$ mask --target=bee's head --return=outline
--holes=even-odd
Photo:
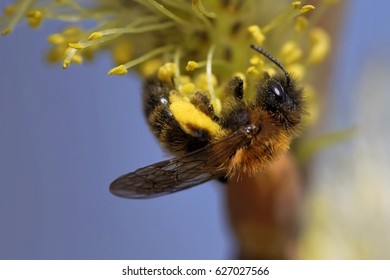
[[[258,84],[256,89],[257,91],[256,104],[265,111],[269,112],[276,122],[277,124],[282,125],[287,128],[292,128],[300,123],[301,118],[303,111],[302,89],[297,86],[294,80],[292,80],[289,74],[278,60],[277,60],[262,49],[256,46],[251,45],[251,47],[262,54],[269,59],[283,71],[283,74],[279,74],[272,77],[267,76]]]

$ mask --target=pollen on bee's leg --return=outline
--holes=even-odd
[[[204,130],[208,132],[210,136],[215,136],[221,133],[221,127],[209,116],[205,113],[200,110],[193,104],[192,104],[188,98],[178,95],[180,94],[171,93],[169,98],[170,102],[169,106],[171,111],[175,118],[178,122],[182,129],[189,135],[193,135],[194,131],[193,129],[200,129]]]

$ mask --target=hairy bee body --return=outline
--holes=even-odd
[[[172,104],[170,100],[170,95],[175,90],[165,82],[160,81],[155,77],[147,80],[144,87],[144,109],[149,125],[161,144],[174,155],[181,156],[200,149],[238,131],[243,135],[242,139],[231,153],[227,153],[222,162],[217,162],[218,168],[226,171],[224,175],[235,176],[244,173],[251,176],[267,167],[275,157],[285,152],[289,147],[292,138],[297,131],[301,116],[301,92],[294,92],[294,103],[283,108],[276,108],[275,104],[278,100],[272,100],[269,94],[259,95],[253,104],[247,104],[243,101],[242,82],[237,76],[229,84],[227,90],[233,94],[233,98],[225,102],[229,104],[224,104],[220,116],[215,115],[209,99],[205,93],[201,92],[194,93],[196,97],[188,100],[189,106],[193,106],[197,111],[188,118],[183,120],[171,110]],[[197,119],[206,118],[218,126],[218,132],[214,134],[207,125],[201,126],[196,124]],[[270,91],[263,82],[259,82],[257,86],[259,93]],[[225,145],[221,144],[218,148],[226,151],[233,150],[228,140]],[[283,76],[278,76],[273,81],[283,81]],[[218,152],[213,150],[210,156]],[[210,108],[205,113],[205,108]]]
[[[256,96],[254,100],[248,101],[243,98],[245,93],[242,78],[234,77],[228,84],[225,89],[227,97],[222,101],[221,111],[216,114],[207,93],[200,91],[196,92],[191,96],[184,96],[177,91],[173,82],[164,82],[155,77],[146,80],[144,87],[144,111],[150,127],[161,144],[175,156],[173,159],[153,164],[124,175],[120,177],[111,184],[110,190],[116,195],[129,198],[144,198],[153,197],[186,189],[212,179],[224,177],[231,178],[238,178],[243,174],[252,176],[268,167],[274,159],[287,151],[292,140],[299,132],[300,122],[303,111],[302,91],[295,83],[281,65],[272,57],[264,53],[284,71],[284,75],[268,76],[254,85]]]
[[[207,128],[193,125],[190,131],[185,132],[178,120],[173,113],[171,107],[170,95],[173,88],[166,83],[158,80],[157,77],[153,77],[146,80],[143,93],[145,116],[152,131],[162,145],[173,154],[180,155],[191,152],[204,147],[213,140],[211,135]],[[208,100],[204,102],[210,102]]]

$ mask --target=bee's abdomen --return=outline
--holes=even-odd
[[[207,130],[199,127],[194,127],[189,131],[185,132],[180,124],[173,113],[170,107],[170,100],[169,96],[172,89],[167,84],[163,83],[156,78],[151,78],[146,81],[144,87],[144,111],[149,125],[152,131],[164,147],[175,154],[183,154],[194,151],[203,147],[210,143],[211,136]],[[188,131],[188,123],[186,127]]]
[[[150,114],[159,106],[168,104],[169,100],[169,92],[171,91],[171,87],[164,83],[158,80],[157,77],[151,77],[146,80],[144,84],[143,95],[143,100],[144,112],[148,120]]]

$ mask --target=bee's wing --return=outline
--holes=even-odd
[[[248,138],[244,131],[239,130],[232,134],[191,153],[153,164],[121,176],[111,183],[110,188],[110,192],[118,196],[126,198],[150,198],[167,194],[190,188],[197,185],[210,180],[221,177],[226,175],[225,171],[221,170],[221,164],[227,161],[235,154],[236,150],[247,143]]]

